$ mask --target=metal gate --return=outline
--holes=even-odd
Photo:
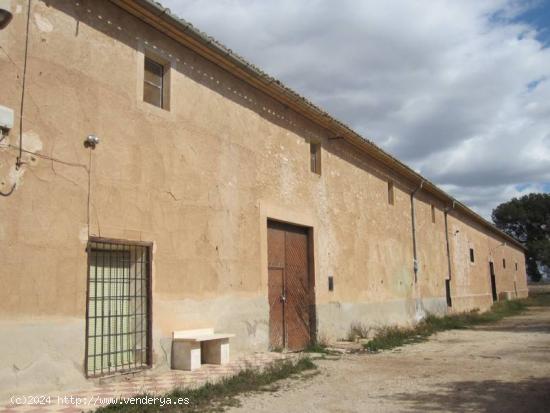
[[[270,343],[272,348],[279,349],[299,350],[305,348],[311,342],[314,325],[314,288],[313,277],[310,264],[310,247],[308,229],[272,221],[268,221],[268,296],[270,307]]]
[[[86,373],[88,377],[94,377],[151,366],[151,248],[149,244],[94,238],[88,242],[88,280],[86,334]]]

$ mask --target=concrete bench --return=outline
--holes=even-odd
[[[173,332],[172,353],[172,368],[179,370],[197,370],[203,363],[210,364],[226,364],[229,360],[229,339],[235,336],[234,334],[220,333],[214,333],[214,328],[205,328],[207,329],[183,330]]]

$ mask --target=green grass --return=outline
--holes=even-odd
[[[539,294],[535,294],[524,300],[528,306],[550,306],[550,293],[537,293]]]
[[[320,343],[316,342],[311,344],[303,350],[303,352],[308,353],[313,353],[328,354],[332,353],[326,348],[326,346]]]
[[[305,353],[315,353],[323,355],[339,355],[342,354],[329,348],[327,348],[327,345],[322,342],[317,341],[311,344],[303,350],[301,350]]]
[[[305,357],[295,362],[289,361],[277,362],[261,371],[254,369],[246,369],[234,376],[227,378],[215,383],[208,383],[196,389],[178,389],[162,396],[172,401],[172,405],[165,404],[165,406],[155,405],[137,405],[113,404],[96,410],[96,412],[121,412],[125,413],[134,412],[218,412],[223,411],[225,407],[234,406],[239,404],[237,396],[246,393],[262,391],[276,391],[274,383],[280,380],[298,375],[304,371],[317,369],[316,365],[309,358]],[[174,406],[178,398],[189,398],[189,404]],[[147,395],[135,396],[142,397]]]
[[[516,315],[522,313],[528,306],[550,306],[550,294],[539,294],[526,299],[496,302],[488,312],[481,313],[477,310],[463,313],[450,315],[441,317],[430,315],[422,321],[412,328],[408,328],[395,326],[385,327],[379,330],[374,338],[363,346],[368,350],[374,352],[395,348],[408,344],[421,342],[426,340],[432,334],[442,331],[454,329],[465,329],[477,325],[497,322],[505,317]]]

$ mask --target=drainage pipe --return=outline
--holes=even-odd
[[[450,291],[450,286],[452,275],[452,269],[450,251],[450,244],[448,226],[448,212],[455,208],[455,201],[453,201],[452,206],[446,207],[444,210],[445,237],[446,239],[446,248],[448,268],[448,277],[446,281],[446,295],[447,303],[448,307],[452,307],[452,301]]]
[[[418,267],[417,250],[416,235],[415,212],[414,197],[418,191],[422,188],[425,181],[423,179],[419,186],[415,189],[413,191],[410,196],[411,204],[412,231],[413,251],[413,257],[414,279],[416,285],[417,279]]]

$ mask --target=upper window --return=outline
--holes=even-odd
[[[515,266],[515,270],[518,271],[518,264],[516,261]]]
[[[502,264],[503,262],[503,268],[506,268],[506,261],[503,257]]]
[[[436,224],[435,223],[435,219],[436,221],[435,214],[435,207],[432,203],[431,208],[431,215],[432,223]]]
[[[390,205],[394,205],[394,184],[392,180],[388,181],[388,202]]]
[[[470,248],[470,262],[475,262],[475,258],[474,249],[472,248]]]
[[[321,145],[318,143],[310,143],[310,165],[311,171],[320,175],[321,173]]]
[[[160,108],[168,109],[168,93],[167,70],[166,66],[146,56],[144,60],[143,98],[144,101]]]

